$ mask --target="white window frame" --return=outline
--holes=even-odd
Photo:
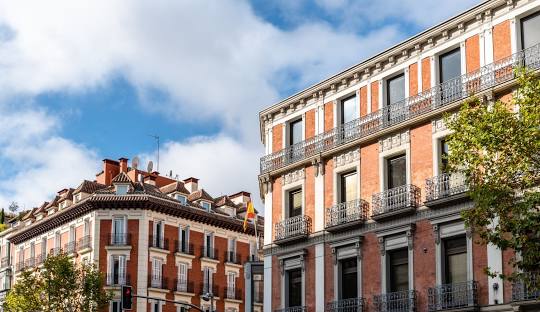
[[[179,263],[178,264],[178,283],[177,288],[180,289],[184,289],[187,291],[188,276],[188,272],[189,264],[187,263],[181,262]]]
[[[231,298],[235,298],[236,282],[237,275],[236,272],[230,271],[228,272],[227,273],[227,291],[228,289],[227,297]]]
[[[409,142],[405,143],[393,148],[379,153],[379,167],[380,187],[380,191],[383,192],[388,189],[388,176],[387,160],[393,157],[405,154],[406,162],[406,185],[411,184],[411,149],[410,138]]]
[[[181,203],[182,205],[186,205],[187,203],[187,197],[184,195],[180,194],[176,194],[175,197],[175,199]]]
[[[160,258],[154,258],[156,257],[152,258],[152,265],[151,280],[151,284],[152,286],[157,285],[158,289],[161,285],[161,284],[163,276],[163,260]]]
[[[207,254],[206,256],[212,257],[216,255],[214,255],[215,249],[214,251],[215,241],[215,237],[214,232],[206,231],[205,230],[204,241],[204,248],[205,254],[208,249],[208,247],[210,248],[210,255]],[[208,241],[207,237],[210,236],[210,244],[212,245],[208,246],[207,247],[207,241]]]

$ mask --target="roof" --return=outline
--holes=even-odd
[[[82,192],[91,194],[98,190],[105,188],[107,186],[94,181],[84,180],[75,190],[72,194],[76,194]]]
[[[188,198],[189,201],[203,200],[207,200],[213,202],[214,202],[214,198],[211,197],[204,189],[200,189],[200,190],[194,192],[189,195]]]
[[[237,205],[233,202],[230,199],[226,194],[215,199],[215,205],[218,207],[224,206],[237,207]]]
[[[59,196],[59,198],[58,202],[60,202],[66,200],[72,200],[73,198],[73,194],[74,190],[73,188],[69,188]]]
[[[188,190],[185,188],[184,183],[178,181],[167,185],[160,188],[160,191],[164,194],[168,194],[172,193],[177,192],[188,195],[190,194]]]
[[[49,202],[43,202],[41,206],[37,208],[35,212],[34,210],[34,215],[36,215],[40,213],[45,211],[46,208],[49,204]]]
[[[125,172],[121,172],[113,178],[111,182],[112,183],[130,183],[132,182],[128,175]]]

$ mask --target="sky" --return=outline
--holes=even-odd
[[[160,137],[160,170],[163,175],[171,171],[182,179],[192,176],[200,179],[199,185],[215,197],[244,190],[252,193],[257,208],[262,210],[258,187],[259,159],[264,152],[259,133],[258,112],[280,100],[394,45],[405,39],[477,4],[479,0],[383,0],[379,1],[351,0],[181,0],[131,0],[53,1],[0,0],[0,207],[6,207],[15,200],[22,209],[30,209],[51,198],[62,188],[79,186],[83,179],[93,180],[102,167],[101,159],[141,158],[143,164],[157,160],[157,147],[153,134]]]

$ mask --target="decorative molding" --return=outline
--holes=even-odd
[[[287,173],[283,175],[283,184],[285,185],[299,181],[304,179],[305,177],[305,170],[304,168],[300,168],[302,169],[295,170]]]
[[[319,155],[312,160],[311,164],[314,166],[315,170],[315,176],[324,175],[325,168],[324,163],[322,160],[322,157]]]
[[[413,250],[414,246],[414,236],[415,226],[412,226],[411,229],[406,232],[408,246],[409,250]]]
[[[436,225],[433,225],[433,229],[435,241],[436,245],[439,245],[440,243],[440,229],[438,224],[434,224]]]
[[[390,150],[394,148],[401,147],[401,146],[410,142],[410,130],[405,130],[407,131],[383,138],[379,140],[380,148],[380,152],[382,152]]]
[[[432,120],[432,133],[436,133],[447,130],[447,127],[445,123],[443,118],[439,118],[441,119]]]
[[[333,157],[334,164],[334,168],[336,168],[355,162],[360,160],[360,153],[359,149],[354,149],[341,154],[337,155]]]
[[[337,247],[336,249],[335,247],[331,249],[332,255],[334,261],[334,265],[337,265],[338,260],[337,253]]]
[[[378,237],[378,240],[379,248],[381,256],[385,256],[385,249],[386,251],[385,244],[385,239],[382,235],[381,237]]]

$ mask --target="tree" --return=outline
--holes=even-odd
[[[540,259],[540,193],[538,186],[540,181],[540,80],[532,73],[522,69],[516,71],[518,86],[509,102],[497,101],[492,104],[485,104],[476,97],[465,103],[456,115],[446,115],[446,124],[453,132],[447,140],[450,151],[448,158],[450,172],[463,172],[469,187],[469,195],[474,203],[474,207],[462,213],[466,225],[479,235],[482,243],[490,243],[504,250],[514,250],[516,255],[511,262],[515,270],[510,277],[486,267],[488,275],[512,279],[527,279],[526,275],[518,272],[537,272]]]
[[[5,222],[5,212],[3,207],[0,212],[0,224],[4,224]]]
[[[14,213],[18,210],[19,206],[18,203],[13,201],[9,206],[8,209],[13,213]]]
[[[70,257],[63,253],[57,256],[50,256],[44,261],[43,268],[29,269],[22,272],[20,277],[7,295],[4,305],[5,311],[21,312],[26,311],[57,312],[76,312],[97,311],[106,306],[112,295],[103,289],[103,277],[94,265],[82,264],[75,264]]]

